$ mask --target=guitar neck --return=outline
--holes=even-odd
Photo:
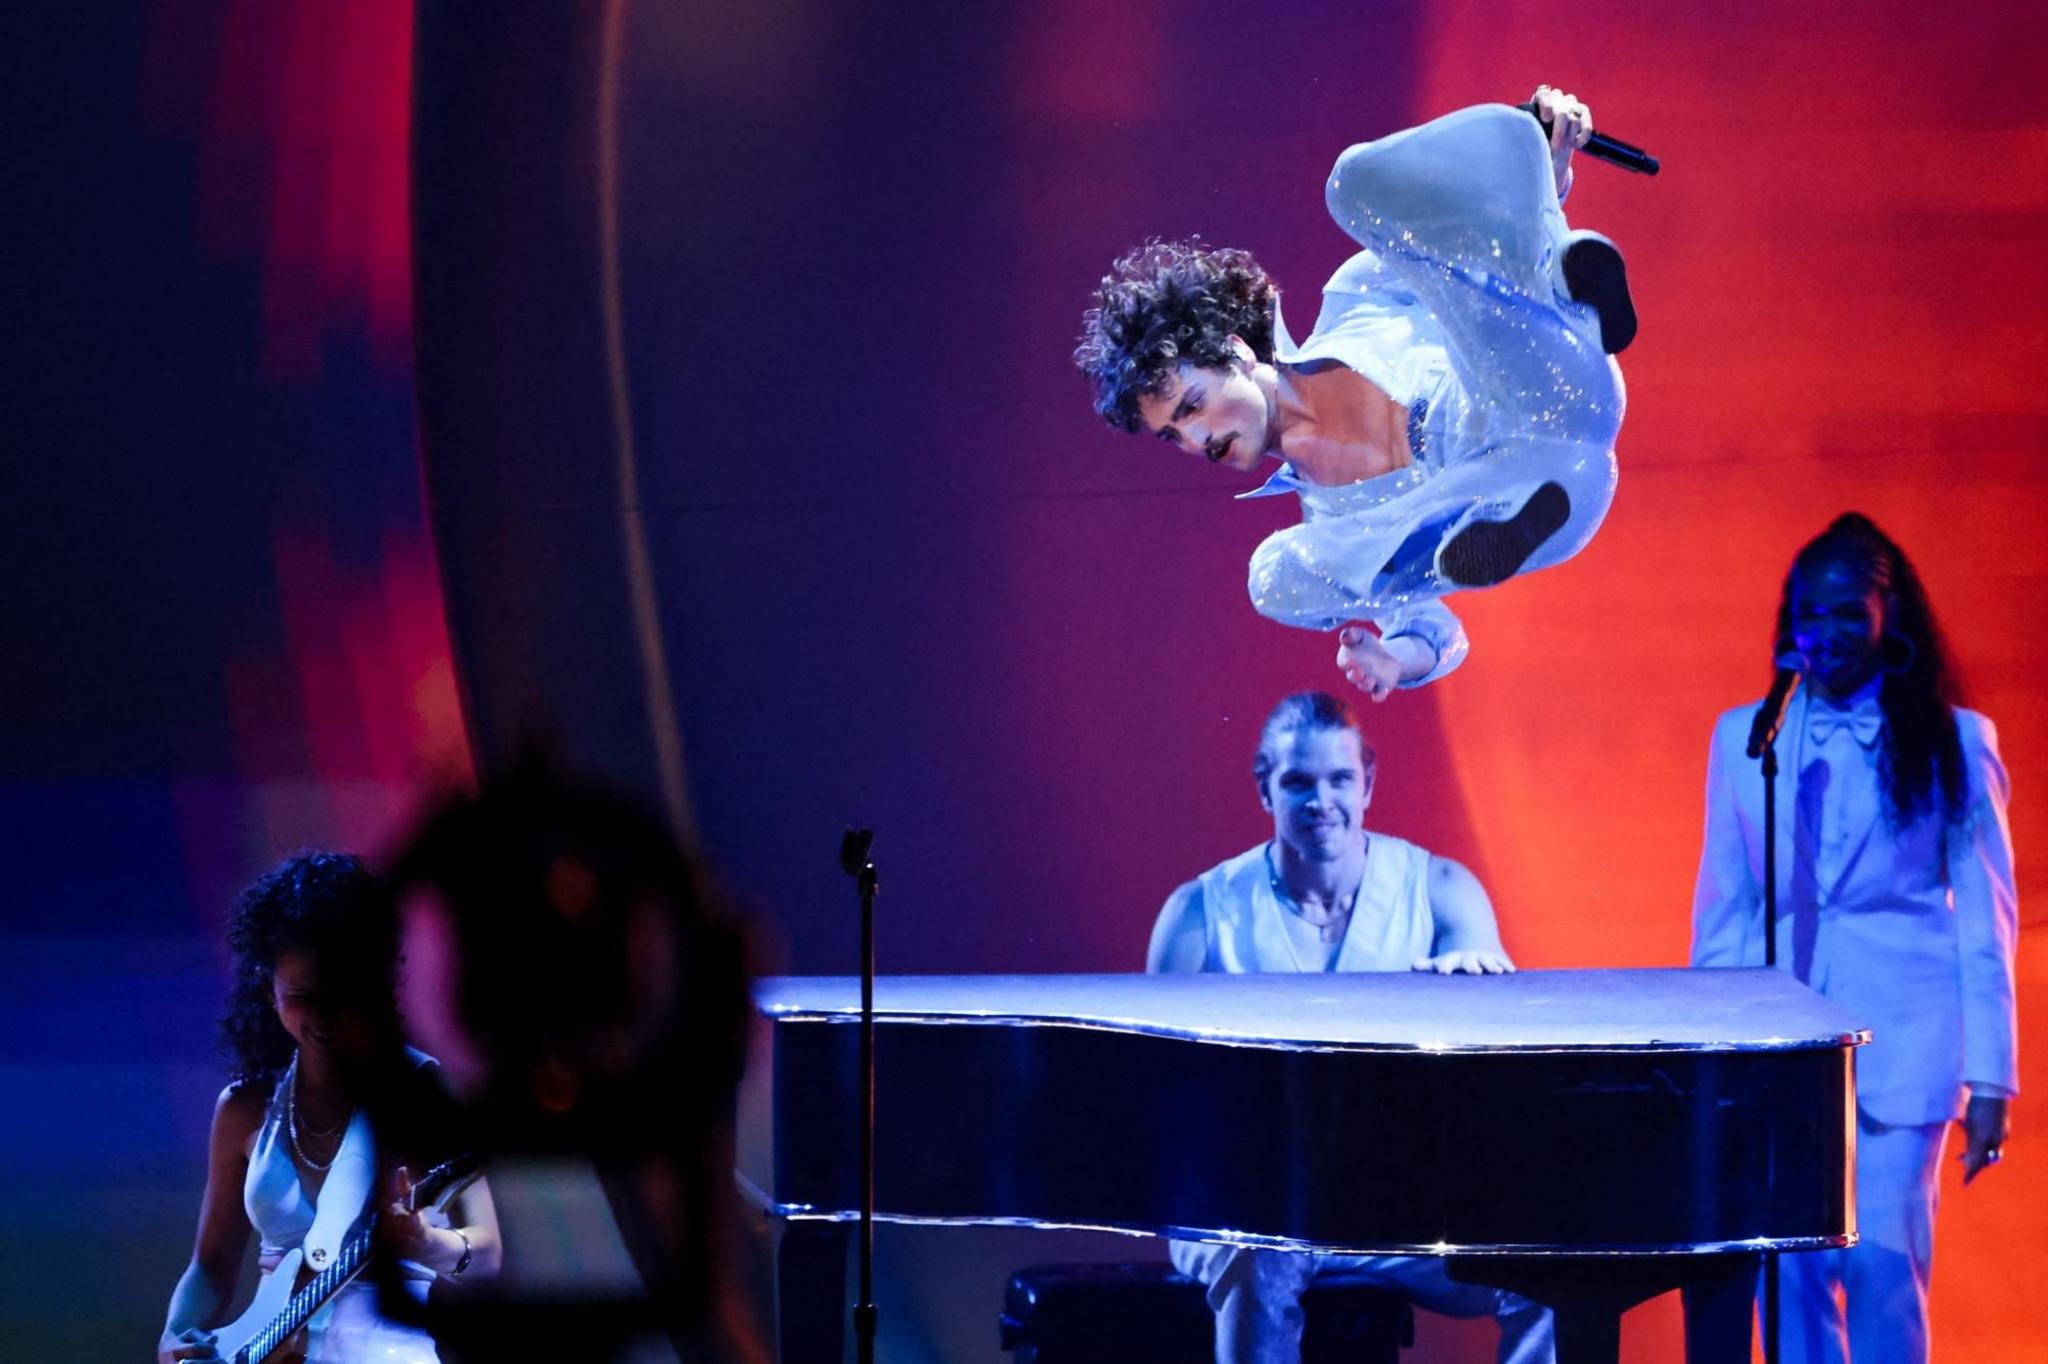
[[[331,1265],[317,1274],[293,1295],[284,1308],[268,1327],[235,1355],[233,1364],[259,1364],[306,1324],[315,1312],[359,1274],[371,1258],[376,1219],[374,1215],[343,1241]]]
[[[330,1299],[361,1273],[374,1256],[377,1215],[371,1212],[341,1244],[332,1263],[294,1293],[278,1316],[233,1356],[233,1364],[260,1364],[303,1326]],[[425,1206],[441,1209],[482,1174],[480,1161],[471,1153],[434,1168],[415,1185],[407,1207],[415,1209]]]

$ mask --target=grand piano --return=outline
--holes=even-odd
[[[1446,1255],[1456,1276],[1515,1289],[1556,1307],[1561,1361],[1614,1359],[1622,1309],[1673,1286],[1687,1289],[1689,1357],[1696,1362],[1749,1359],[1749,1299],[1759,1255],[1853,1245],[1854,1048],[1869,1035],[1828,1001],[1776,970],[1600,970],[1458,976],[1392,974],[881,977],[876,984],[876,1218],[890,1222],[1078,1227],[1241,1242],[1285,1250]],[[859,978],[818,977],[758,981],[756,1003],[770,1026],[768,1074],[754,1076],[741,1120],[740,1182],[765,1211],[785,1221],[785,1309],[801,1295],[800,1277],[844,1260],[844,1229],[859,1215]]]

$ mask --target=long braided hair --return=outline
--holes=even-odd
[[[1954,708],[1961,703],[1961,688],[1921,579],[1903,550],[1866,515],[1852,511],[1843,514],[1798,552],[1785,578],[1777,615],[1774,657],[1792,647],[1791,601],[1795,579],[1831,567],[1845,569],[1865,591],[1874,590],[1885,599],[1886,658],[1879,700],[1884,722],[1879,768],[1887,821],[1897,828],[1938,810],[1950,824],[1961,822],[1967,804],[1967,782]]]

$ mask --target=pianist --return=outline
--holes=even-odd
[[[1375,759],[1351,710],[1335,696],[1311,691],[1287,697],[1266,719],[1253,765],[1260,801],[1273,818],[1273,837],[1174,890],[1159,915],[1148,950],[1148,971],[1285,972],[1432,970],[1445,973],[1512,972],[1484,888],[1464,866],[1361,824],[1372,794]],[[1550,1312],[1512,1293],[1452,1281],[1442,1261],[1427,1257],[1322,1255],[1175,1240],[1170,1249],[1176,1267],[1205,1283],[1215,1316],[1218,1364],[1292,1364],[1300,1358],[1301,1295],[1320,1272],[1373,1275],[1427,1309],[1465,1318],[1492,1313],[1501,1325],[1500,1361],[1527,1364],[1554,1359]]]

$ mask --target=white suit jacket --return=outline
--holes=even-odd
[[[1858,1058],[1858,1104],[1873,1120],[1894,1125],[1941,1122],[1960,1114],[1967,1081],[2017,1091],[2014,971],[2017,917],[2012,848],[2006,814],[2008,783],[1991,721],[1973,711],[1956,710],[1969,793],[1965,820],[1948,826],[1937,811],[1895,830],[1880,816],[1848,834],[1847,852],[1831,884],[1818,884],[1811,828],[1801,830],[1801,761],[1810,692],[1796,698],[1778,744],[1781,760],[1777,798],[1778,964],[1839,1003],[1874,1034]],[[1698,967],[1762,966],[1763,795],[1759,764],[1743,754],[1756,703],[1724,712],[1713,731],[1708,768],[1704,843],[1694,899],[1691,964]]]

